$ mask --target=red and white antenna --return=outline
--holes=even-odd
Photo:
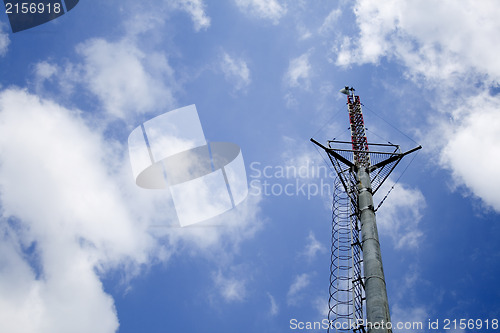
[[[329,315],[330,325],[328,331],[349,332],[392,333],[387,294],[373,201],[373,195],[380,187],[403,157],[422,148],[419,146],[402,154],[398,145],[389,144],[369,144],[366,136],[360,98],[354,94],[355,89],[347,86],[339,91],[347,95],[347,99],[351,136],[351,142],[328,140],[325,146],[311,138],[311,141],[323,149],[327,154],[337,174],[333,199],[331,260],[329,296]],[[366,319],[362,314],[366,309]]]

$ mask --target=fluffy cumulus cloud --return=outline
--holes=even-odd
[[[42,81],[51,79],[58,71],[58,67],[54,64],[44,61],[41,62],[36,64],[35,67],[35,71],[36,79]]]
[[[76,46],[76,50],[80,57],[79,62],[60,65],[46,61],[42,61],[35,65],[35,85],[40,93],[44,83],[50,81],[57,82],[60,90],[64,95],[69,96],[81,90],[89,91],[91,95],[97,98],[104,112],[110,116],[124,119],[140,114],[165,109],[173,109],[175,104],[174,93],[177,87],[174,76],[174,71],[170,66],[165,53],[155,52],[145,53],[139,49],[132,39],[126,38],[117,42],[112,42],[102,39],[91,39]]]
[[[287,11],[286,6],[282,5],[279,1],[275,0],[236,0],[236,3],[240,10],[258,18],[270,20],[274,24],[278,24],[281,17],[285,15]]]
[[[250,76],[250,71],[248,67],[246,62],[242,59],[235,58],[224,52],[221,59],[220,66],[225,77],[227,81],[234,83],[235,90],[240,90],[245,89],[249,85],[251,81]]]
[[[2,325],[12,325],[1,330],[12,332],[112,332],[117,328],[118,322],[112,299],[103,291],[98,272],[121,264],[140,265],[148,261],[156,242],[145,232],[144,226],[129,211],[118,186],[113,182],[105,161],[116,157],[112,149],[105,148],[100,136],[90,130],[75,113],[65,109],[50,101],[42,100],[22,90],[6,90],[0,94],[0,154],[2,161],[0,168],[0,180],[2,212],[1,235],[3,248],[0,267],[2,296],[0,301]]]
[[[115,332],[118,328],[120,314],[115,310],[113,298],[103,290],[101,278],[113,270],[119,270],[125,284],[156,262],[165,262],[180,251],[183,255],[200,256],[216,262],[221,271],[231,263],[241,241],[253,236],[260,227],[259,214],[259,197],[253,195],[232,210],[210,221],[219,226],[206,225],[201,228],[180,228],[169,191],[151,191],[139,189],[134,183],[125,141],[112,140],[104,134],[109,120],[116,118],[136,124],[136,117],[146,112],[164,112],[174,107],[175,81],[166,54],[138,48],[138,35],[162,23],[156,23],[137,27],[121,40],[90,39],[77,46],[77,58],[72,62],[54,63],[45,59],[34,65],[36,95],[26,90],[11,87],[0,92],[0,332]],[[213,281],[227,301],[240,301],[245,294],[245,283],[232,276],[216,274]],[[205,14],[202,0],[177,1],[177,7],[191,14],[197,30],[208,28],[210,20]],[[55,101],[79,99],[82,95],[96,99],[94,105],[103,112],[96,114],[63,107]],[[0,51],[5,50],[9,39],[0,33]],[[57,95],[44,87],[51,84],[59,90]],[[242,63],[235,60],[236,67]]]
[[[120,321],[112,298],[104,291],[100,278],[111,270],[120,270],[125,279],[125,283],[155,262],[167,260],[178,251],[183,251],[184,255],[204,255],[211,261],[210,253],[217,253],[217,259],[226,258],[218,266],[228,265],[242,240],[252,236],[258,229],[258,197],[253,197],[221,217],[218,222],[225,226],[183,229],[167,227],[176,223],[176,215],[169,195],[164,191],[147,191],[137,188],[133,181],[125,145],[105,138],[99,130],[91,129],[80,116],[82,111],[65,109],[56,103],[19,89],[11,89],[0,92],[0,196],[1,200],[0,235],[0,330],[11,332],[115,332]],[[245,294],[245,284],[234,278],[217,275],[215,281],[227,301],[239,301]]]
[[[500,77],[500,67],[495,56],[500,50],[499,36],[495,33],[500,27],[500,23],[497,19],[500,9],[495,0],[483,1],[479,7],[473,0],[457,3],[451,0],[436,2],[430,1],[393,1],[375,2],[367,0],[358,0],[353,7],[359,29],[359,36],[347,37],[341,41],[340,51],[337,60],[339,64],[346,65],[352,63],[377,63],[381,57],[393,57],[404,63],[411,75],[420,75],[428,79],[441,79],[448,80],[450,76],[468,75],[472,72],[482,73],[495,78]]]
[[[454,110],[453,122],[444,122],[439,130],[443,133],[447,133],[448,140],[442,149],[440,162],[442,166],[449,169],[458,185],[465,185],[475,196],[479,197],[489,206],[500,212],[500,198],[495,193],[500,184],[500,180],[495,176],[500,168],[500,131],[500,101],[497,97],[493,97],[483,94],[469,99],[466,103]]]
[[[377,63],[384,57],[399,62],[411,80],[428,88],[439,87],[440,97],[431,104],[440,112],[441,118],[434,116],[428,122],[432,125],[422,130],[422,140],[427,141],[429,150],[436,152],[441,166],[450,170],[456,183],[467,186],[470,191],[496,210],[500,212],[500,202],[491,195],[499,184],[482,176],[474,170],[486,170],[493,173],[500,165],[494,154],[500,126],[497,115],[499,96],[488,93],[489,89],[497,87],[500,80],[500,65],[495,56],[500,50],[499,22],[500,8],[495,0],[483,1],[479,7],[473,0],[457,2],[449,0],[437,2],[427,1],[390,1],[378,2],[359,0],[353,6],[359,31],[355,36],[342,37],[335,49],[337,56],[337,64],[345,66],[353,64]]]
[[[156,53],[145,54],[134,45],[126,40],[114,43],[101,39],[92,39],[78,46],[77,51],[83,58],[83,64],[80,69],[83,76],[83,82],[92,93],[96,95],[110,114],[120,117],[124,117],[133,113],[138,113],[152,111],[159,105],[170,108],[174,102],[173,93],[171,89],[172,85],[167,86],[166,82],[172,83],[173,72],[164,54]]]
[[[285,84],[290,87],[303,87],[304,89],[308,89],[310,85],[310,80],[312,69],[309,59],[310,55],[310,51],[298,57],[291,60],[290,61],[288,69],[284,76]]]

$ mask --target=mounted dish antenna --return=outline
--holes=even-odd
[[[340,90],[341,93],[347,95],[353,95],[355,90],[355,89],[351,87],[350,89],[348,86],[345,86],[344,88]]]

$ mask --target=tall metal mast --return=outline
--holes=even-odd
[[[337,173],[338,177],[335,188],[333,209],[332,232],[332,246],[329,309],[328,319],[332,322],[328,331],[349,332],[392,333],[387,294],[373,200],[373,195],[404,156],[422,148],[419,146],[402,154],[398,145],[389,144],[369,144],[366,136],[360,98],[354,94],[354,88],[346,87],[340,91],[347,95],[347,99],[351,136],[351,142],[328,140],[328,148],[311,138],[312,142],[324,149]],[[363,315],[363,300],[366,311],[366,321]],[[360,276],[362,265],[364,276]]]

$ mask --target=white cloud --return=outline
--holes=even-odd
[[[124,40],[120,42],[111,43],[101,39],[93,39],[78,45],[77,51],[83,58],[83,64],[75,74],[74,81],[81,80],[92,93],[96,95],[109,113],[118,117],[124,117],[131,114],[148,112],[157,109],[159,105],[164,108],[172,107],[174,100],[172,88],[173,84],[173,72],[164,54],[154,52],[147,54],[141,51],[134,45]],[[165,82],[172,83],[168,87]]]
[[[8,34],[3,31],[4,24],[1,21],[0,24],[0,56],[4,56],[7,52],[8,48],[9,43],[10,45],[10,40],[8,36]]]
[[[210,260],[216,260],[220,266],[229,265],[242,240],[253,236],[260,225],[257,215],[259,198],[252,197],[218,219],[224,226],[181,229],[167,227],[176,223],[175,211],[166,192],[141,190],[134,185],[125,146],[113,141],[105,140],[101,133],[88,127],[79,116],[80,111],[66,109],[50,101],[15,88],[0,92],[0,189],[1,193],[0,246],[0,331],[16,332],[115,332],[119,322],[113,300],[103,289],[100,277],[110,270],[120,270],[127,284],[131,278],[142,272],[142,268],[158,261],[165,261],[181,250],[183,255],[204,255]],[[246,294],[243,281],[219,275],[218,280],[224,288],[220,290],[228,301],[239,301]]]
[[[311,231],[310,231],[307,238],[308,244],[307,242],[306,247],[303,253],[305,256],[309,261],[313,260],[316,256],[317,253],[323,253],[327,250],[326,249],[316,238],[313,232]]]
[[[491,79],[496,80],[500,79],[500,66],[495,56],[500,50],[499,36],[496,32],[500,29],[500,23],[497,19],[500,9],[495,0],[483,1],[479,7],[473,0],[457,2],[451,0],[441,1],[437,4],[431,1],[393,1],[375,2],[367,0],[358,0],[353,8],[359,28],[359,36],[352,38],[347,37],[341,41],[340,50],[337,61],[341,65],[348,65],[352,63],[377,63],[381,57],[396,58],[406,66],[410,75],[436,80],[445,84],[451,78],[458,78],[469,75],[473,72],[487,75]]]
[[[446,133],[448,140],[441,149],[440,164],[451,171],[456,184],[467,186],[474,195],[481,198],[489,206],[500,212],[500,198],[495,193],[500,184],[500,180],[495,176],[500,168],[500,130],[500,115],[498,111],[500,107],[500,100],[496,97],[491,97],[486,94],[470,98],[465,103],[454,110],[454,117],[452,122],[444,122],[437,132]],[[433,138],[441,134],[438,133],[434,133]]]
[[[303,25],[302,24],[298,24],[296,28],[299,35],[299,40],[306,40],[312,37],[312,33]]]
[[[295,305],[299,302],[302,297],[301,292],[304,289],[310,284],[310,275],[306,273],[304,273],[295,277],[294,281],[293,282],[290,286],[287,295],[287,304],[290,305]]]
[[[228,54],[224,52],[221,61],[220,66],[223,72],[225,77],[229,82],[233,82],[236,90],[240,90],[245,89],[249,85],[251,81],[250,76],[250,71],[248,67],[246,62],[242,59],[233,58]]]
[[[88,91],[97,98],[102,109],[114,117],[125,118],[148,112],[167,109],[172,109],[176,108],[174,94],[179,87],[166,53],[155,49],[159,41],[158,31],[165,29],[164,24],[174,10],[183,10],[199,13],[199,9],[203,9],[203,1],[177,0],[173,2],[161,2],[148,5],[127,2],[122,11],[125,17],[124,22],[125,35],[117,41],[111,41],[100,38],[92,38],[78,44],[75,49],[79,57],[70,62],[64,59],[56,63],[48,60],[40,61],[35,67],[35,76],[36,91],[45,95],[53,95],[58,101],[62,98],[53,93],[54,89],[43,89],[43,83],[53,80],[57,84],[62,97],[68,99],[77,91],[80,96],[83,89]]]
[[[276,301],[274,297],[274,296],[269,293],[267,293],[270,302],[270,306],[269,315],[271,316],[275,316],[278,314],[279,310],[279,306],[278,306]]]
[[[35,66],[35,71],[36,77],[42,80],[50,79],[52,77],[58,72],[58,68],[55,64],[51,64],[45,61],[38,63]]]
[[[107,139],[102,132],[108,124],[98,115],[100,129],[94,129],[80,117],[84,111],[65,109],[54,102],[19,89],[0,90],[0,249],[0,332],[115,332],[120,324],[113,298],[104,291],[100,278],[111,270],[119,270],[126,285],[146,267],[158,261],[166,261],[176,254],[187,256],[202,256],[223,268],[231,264],[234,253],[238,252],[240,243],[254,235],[262,225],[259,215],[259,197],[252,196],[230,211],[208,222],[220,225],[212,228],[209,223],[199,228],[172,228],[177,222],[170,196],[164,191],[144,191],[135,186],[125,147],[122,143]],[[136,21],[147,17],[155,20],[133,27],[125,38],[116,42],[99,39],[92,39],[78,45],[79,62],[57,64],[43,60],[34,66],[36,91],[51,97],[50,90],[43,90],[43,84],[56,83],[67,98],[95,95],[99,103],[97,107],[116,117],[135,122],[136,114],[173,108],[176,82],[165,54],[138,48],[139,34],[160,27],[164,19],[147,13]],[[191,14],[196,30],[207,29],[211,20],[205,15],[203,1],[177,1],[178,8]],[[245,282],[232,277],[227,278],[221,275],[218,279],[227,282],[221,291],[227,301],[240,301],[245,294]],[[93,113],[85,113],[85,120],[96,124]],[[6,49],[9,39],[0,32],[0,43],[4,39]]]
[[[206,30],[210,27],[211,19],[206,12],[206,6],[204,0],[166,0],[151,2],[139,2],[131,0],[123,0],[119,2],[119,10],[122,17],[123,17],[121,27],[125,32],[127,38],[137,39],[140,43],[146,40],[163,40],[168,39],[171,34],[166,23],[171,17],[179,12],[185,13],[192,21],[195,32]]]
[[[55,64],[53,64],[46,61],[43,61],[35,64],[34,73],[35,77],[34,79],[35,89],[38,93],[44,90],[44,83],[51,81],[55,78],[60,82],[62,82],[61,75],[56,75],[62,70]],[[71,91],[72,89],[71,84],[69,85],[64,85],[66,88],[66,92]],[[60,87],[62,88],[62,84]]]
[[[0,94],[0,149],[2,156],[0,175],[3,227],[7,232],[3,234],[3,241],[11,248],[1,252],[2,260],[6,263],[0,272],[2,276],[0,288],[11,290],[12,298],[0,297],[1,315],[13,315],[0,321],[14,327],[10,332],[22,331],[26,324],[22,318],[35,318],[28,332],[35,327],[37,332],[112,332],[119,326],[112,299],[103,290],[97,272],[107,267],[115,267],[120,263],[136,266],[147,261],[155,243],[148,235],[141,224],[130,215],[119,188],[114,185],[104,161],[118,157],[112,151],[105,148],[98,134],[91,132],[76,115],[49,101],[40,99],[21,90],[6,90]],[[20,248],[36,245],[34,255],[39,263],[40,277],[37,278],[33,270],[21,256]],[[5,220],[17,218],[20,227],[11,227]],[[17,290],[5,283],[16,280]],[[17,253],[11,260],[4,256],[13,251]]]
[[[423,236],[423,232],[419,229],[419,223],[422,217],[425,206],[425,199],[422,193],[417,189],[412,189],[400,183],[398,183],[391,192],[380,208],[377,212],[377,224],[381,235],[387,235],[391,237],[394,243],[395,247],[399,249],[404,248],[417,248]],[[386,195],[392,183],[389,178],[378,191],[374,201],[376,205],[382,197]]]
[[[227,302],[240,302],[244,300],[246,296],[245,280],[241,279],[242,278],[230,277],[230,278],[223,276],[222,272],[218,270],[218,273],[214,275],[214,280],[215,284],[224,300]]]
[[[203,29],[205,30],[209,27],[211,22],[210,17],[208,17],[205,11],[205,5],[203,0],[177,0],[174,2],[174,6],[184,11],[189,14],[193,22],[195,31],[199,31]]]
[[[174,109],[175,100],[173,96],[177,85],[174,78],[174,72],[164,54],[152,51],[147,53],[140,51],[132,39],[124,39],[118,42],[109,42],[103,39],[91,39],[77,45],[76,50],[83,61],[59,65],[45,61],[38,62],[35,67],[35,83],[37,91],[50,95],[48,91],[43,90],[43,83],[52,80],[57,83],[60,90],[67,98],[76,92],[76,88],[81,89],[77,92],[81,94],[83,90],[87,90],[98,99],[105,112],[113,117],[126,118],[139,114],[163,109]]]
[[[287,11],[286,6],[280,4],[280,2],[276,0],[235,0],[237,5],[240,9],[242,11],[257,17],[259,18],[271,20],[275,25],[279,23],[280,18],[285,15]]]
[[[319,29],[319,32],[323,34],[325,33],[329,33],[335,30],[335,26],[342,12],[339,8],[332,10],[328,15],[323,22],[323,23]]]
[[[310,51],[300,56],[291,60],[290,61],[288,69],[284,76],[284,80],[287,86],[292,87],[302,87],[305,89],[309,89],[310,85],[311,69],[312,69],[311,65],[309,61]]]
[[[360,0],[353,6],[360,33],[354,37],[344,37],[337,46],[337,63],[341,65],[378,63],[382,57],[394,60],[402,64],[409,78],[433,92],[432,96],[440,95],[432,100],[433,107],[452,121],[444,121],[435,115],[429,116],[429,127],[422,130],[422,140],[428,142],[427,146],[440,156],[439,162],[442,167],[450,170],[456,183],[465,186],[488,205],[500,212],[500,202],[492,195],[497,187],[495,181],[481,176],[497,169],[499,164],[494,154],[500,126],[495,109],[499,107],[498,97],[485,92],[491,87],[497,87],[500,80],[500,64],[495,57],[500,51],[499,20],[500,8],[495,0],[485,1],[479,6],[473,0],[457,2],[448,0],[437,3],[430,1],[392,1],[378,2]]]

